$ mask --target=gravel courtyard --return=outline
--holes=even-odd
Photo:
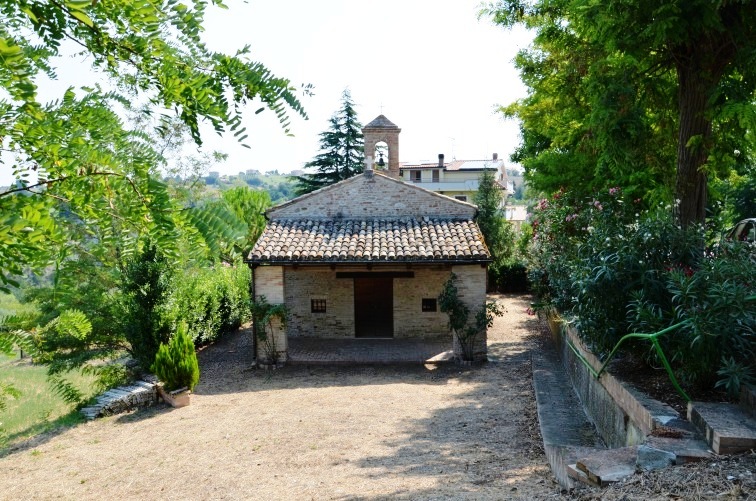
[[[341,367],[291,366],[271,372],[250,369],[249,335],[241,331],[200,352],[202,375],[191,405],[180,410],[159,406],[139,412],[102,419],[39,438],[0,459],[0,498],[121,499],[541,499],[560,497],[541,448],[531,383],[529,354],[539,323],[525,313],[529,298],[524,296],[493,295],[507,310],[489,333],[489,349],[492,362],[480,367],[345,366]]]

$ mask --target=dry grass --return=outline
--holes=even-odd
[[[190,407],[175,410],[163,407],[91,422],[55,435],[43,435],[0,460],[0,497],[8,499],[50,498],[91,499],[105,495],[118,499],[370,499],[400,498],[423,499],[541,499],[560,497],[541,450],[531,384],[529,352],[538,321],[526,315],[527,297],[501,296],[508,313],[497,321],[489,336],[490,352],[498,361],[466,370],[451,366],[434,369],[418,367],[289,367],[273,372],[249,370],[248,338],[243,334],[228,338],[201,352],[202,378]]]

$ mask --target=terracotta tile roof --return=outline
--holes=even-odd
[[[490,261],[490,256],[479,228],[472,220],[454,220],[425,217],[421,219],[412,218],[359,220],[338,220],[284,219],[270,221],[248,257],[250,262],[405,262]]]

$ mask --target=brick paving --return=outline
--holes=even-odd
[[[297,337],[288,337],[288,344],[289,364],[345,364],[356,363],[360,364],[433,363],[451,362],[453,359],[451,338],[411,339],[322,339]]]

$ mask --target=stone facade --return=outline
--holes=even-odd
[[[447,328],[448,317],[438,310],[437,298],[452,272],[457,276],[459,295],[473,314],[485,305],[486,268],[490,255],[474,218],[478,207],[403,182],[370,169],[364,173],[272,208],[267,213],[270,222],[247,259],[253,269],[255,299],[265,297],[270,304],[286,304],[289,314],[285,328],[276,324],[272,334],[279,361],[286,361],[288,337],[338,338],[373,337],[411,338],[435,338],[452,335]],[[475,352],[477,359],[485,359],[486,338],[484,333],[476,339]],[[266,345],[257,341],[258,359],[266,360]],[[455,354],[461,356],[460,347],[455,343]]]
[[[253,269],[254,293],[255,301],[259,301],[263,296],[269,304],[285,304],[284,289],[284,268],[281,266],[262,266]],[[279,361],[285,362],[287,358],[287,334],[285,329],[281,326],[279,322],[275,321],[271,325],[272,333],[269,332],[265,335],[272,335]],[[255,326],[255,334],[259,337],[256,343],[257,351],[256,356],[258,360],[264,360],[268,357],[266,356],[264,343],[259,341],[260,331],[257,330],[267,326]]]
[[[286,302],[290,313],[288,326],[289,336],[336,338],[355,338],[354,284],[353,279],[336,277],[337,271],[325,267],[287,267],[285,273]],[[423,298],[437,298],[451,271],[449,266],[425,266],[412,268],[413,278],[399,277],[393,279],[393,338],[426,337],[440,337],[448,334],[446,315],[440,312],[422,312],[422,302]],[[328,310],[324,313],[311,313],[311,299],[325,299]],[[380,267],[380,271],[391,271],[406,272],[408,268],[401,266]],[[338,271],[364,271],[365,267],[339,267]],[[461,268],[481,269],[480,264]]]
[[[457,281],[458,294],[460,298],[470,310],[471,317],[486,304],[486,289],[487,271],[486,267],[478,266],[457,266],[452,266],[452,272],[457,276],[458,282]],[[474,357],[477,360],[485,359],[487,351],[487,337],[485,332],[476,337],[473,349]],[[458,345],[458,341],[454,339],[454,350],[455,354],[461,353],[461,349]]]
[[[291,266],[260,266],[255,269],[255,295],[258,300],[264,295],[269,302],[286,304],[289,314],[285,331],[278,325],[274,326],[274,338],[280,361],[286,361],[287,337],[342,338],[355,338],[354,281],[349,278],[337,278],[337,273],[365,271],[364,267],[346,266],[333,269],[328,266],[295,267]],[[459,295],[473,313],[485,304],[486,267],[477,264],[451,266],[439,265],[412,266],[412,277],[398,277],[393,279],[393,338],[437,338],[451,335],[447,326],[448,316],[437,309],[433,312],[422,311],[422,299],[434,299],[438,297],[445,282],[453,272],[457,276]],[[484,333],[476,338],[474,350],[477,359],[484,359],[486,351],[486,337]],[[326,300],[326,313],[312,313],[311,300]],[[407,266],[381,266],[380,272],[407,272]],[[258,342],[258,357],[265,358],[264,347]],[[461,349],[455,339],[455,353],[461,353]]]
[[[478,209],[475,205],[458,201],[388,177],[376,172],[373,176],[359,175],[280,205],[268,210],[269,219],[307,218],[311,219],[344,218],[369,218],[382,217],[387,218],[441,216],[453,219],[473,219]]]

